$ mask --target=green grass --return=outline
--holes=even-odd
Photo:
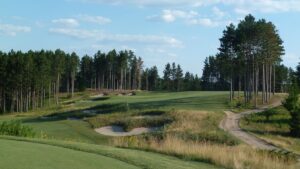
[[[109,99],[100,100],[96,99],[94,101],[89,97],[87,91],[83,93],[76,93],[75,97],[71,101],[65,96],[61,99],[62,103],[60,107],[50,106],[50,107],[26,113],[17,113],[9,115],[0,116],[0,121],[16,120],[17,119],[22,120],[24,124],[32,126],[37,133],[43,132],[49,138],[66,140],[81,141],[90,143],[107,144],[109,137],[100,135],[93,131],[91,127],[87,122],[80,120],[67,120],[68,117],[73,117],[83,119],[90,116],[81,112],[82,110],[91,109],[96,110],[100,113],[105,113],[122,112],[126,114],[132,112],[140,112],[151,109],[167,111],[174,109],[199,110],[219,111],[227,108],[226,102],[227,92],[139,92],[134,96],[115,96],[117,95],[108,96]],[[44,120],[39,117],[46,115],[51,115],[57,117],[53,119]],[[127,108],[127,102],[129,106]]]
[[[151,110],[151,111],[138,112],[130,111],[132,112],[122,113],[116,113],[99,115],[95,117],[87,118],[86,121],[91,124],[92,128],[97,128],[112,125],[122,126],[125,131],[129,131],[135,128],[142,127],[161,127],[170,123],[174,120],[169,114],[171,114],[164,111],[155,110]]]
[[[95,154],[84,152],[58,147],[41,144],[26,142],[7,140],[2,140],[1,138],[0,143],[1,148],[0,155],[1,159],[0,168],[13,169],[51,169],[55,168],[72,169],[80,169],[87,168],[91,169],[106,168],[117,169],[121,168],[126,169],[138,169],[139,167],[111,158]]]
[[[78,102],[74,105],[80,106],[89,104],[91,107],[95,105],[95,107],[107,104],[111,105],[116,104],[124,104],[128,103],[130,109],[169,109],[174,108],[179,109],[214,110],[220,110],[226,108],[226,104],[227,92],[199,92],[194,92],[140,92],[136,94],[138,95],[132,96],[110,96],[110,99],[100,101],[84,102]]]
[[[284,107],[280,106],[280,107],[275,108],[268,111],[248,116],[241,121],[241,127],[246,130],[271,143],[288,150],[292,152],[294,152],[300,154],[300,138],[298,138],[290,137],[289,132],[289,122],[290,118],[291,118],[289,113]]]
[[[36,132],[37,133],[41,133],[47,137],[45,138],[64,140],[65,140],[90,143],[99,144],[107,144],[109,139],[109,137],[101,135],[93,131],[90,126],[87,122],[80,120],[60,120],[58,121],[49,121],[29,122],[25,123],[25,124],[33,127]]]
[[[61,105],[57,106],[53,105],[45,108],[25,113],[17,113],[0,116],[0,122],[15,119],[21,120],[24,124],[32,127],[36,133],[47,140],[32,139],[9,137],[9,139],[57,146],[108,157],[142,168],[214,168],[213,166],[196,161],[214,162],[212,163],[222,166],[235,166],[235,162],[225,156],[214,158],[214,154],[219,151],[218,147],[222,147],[225,153],[229,149],[238,149],[239,142],[226,132],[218,128],[219,123],[224,116],[223,110],[230,108],[227,103],[228,92],[138,92],[133,96],[121,96],[111,95],[100,99],[89,97],[89,92],[77,93],[73,99],[68,99],[67,95],[61,98]],[[112,124],[122,125],[127,130],[137,127],[146,127],[160,125],[165,125],[160,131],[139,136],[133,137],[128,137],[129,141],[139,143],[139,140],[156,144],[162,150],[156,151],[167,155],[130,149],[115,148],[107,145],[118,145],[113,137],[104,136],[95,132],[92,128]],[[150,112],[161,116],[147,119],[134,119],[133,116],[150,115],[149,110]],[[199,158],[193,158],[194,156],[198,157],[199,153],[208,151],[205,146],[215,148],[209,155],[205,153]],[[196,147],[200,147],[199,151],[192,151],[190,144]],[[141,146],[141,150],[154,151],[156,149],[147,148]],[[91,110],[97,114],[88,114],[83,112],[87,110]],[[173,139],[177,140],[174,149],[171,143]],[[164,112],[157,114],[154,112]],[[175,153],[172,150],[177,149]],[[185,148],[189,148],[188,152]],[[177,157],[168,156],[172,155]]]
[[[0,168],[13,169],[22,169],[26,168],[35,169],[54,168],[75,169],[111,168],[109,169],[120,168],[132,168],[159,169],[157,168],[176,169],[195,168],[202,169],[215,169],[219,168],[211,165],[199,162],[185,161],[174,157],[143,151],[118,148],[89,144],[51,140],[30,139],[13,137],[5,137],[1,136],[0,141],[1,150],[0,155],[1,159]]]

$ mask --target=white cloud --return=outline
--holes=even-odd
[[[27,26],[21,26],[9,24],[1,24],[0,22],[0,34],[2,34],[10,36],[15,36],[19,33],[26,33],[31,31],[31,27]]]
[[[101,16],[97,16],[83,15],[79,15],[78,18],[79,19],[82,21],[87,22],[99,24],[101,25],[111,23],[111,20],[108,18]]]
[[[216,27],[220,25],[221,23],[217,21],[213,21],[212,19],[208,18],[201,18],[199,19],[194,19],[189,21],[190,24],[199,25],[207,27]]]
[[[179,19],[189,19],[193,18],[198,15],[198,13],[194,11],[190,11],[174,10],[164,9],[160,15],[158,15],[148,16],[147,19],[150,20],[163,21],[169,23],[173,22]]]
[[[220,0],[221,3],[232,6],[238,14],[244,14],[252,12],[270,13],[289,12],[293,11],[300,12],[300,1],[298,0],[251,0],[253,1],[247,0]]]
[[[192,6],[197,7],[216,2],[220,0],[82,0],[83,2],[102,3],[106,3],[114,5],[130,4],[135,5],[142,7],[149,6],[187,6]]]
[[[217,8],[213,8],[213,10],[216,16],[213,17],[217,19],[211,19],[207,17],[201,17],[197,12],[193,11],[188,11],[188,12],[180,10],[163,10],[161,14],[162,15],[156,15],[148,17],[147,18],[148,20],[152,20],[161,21],[168,23],[174,22],[177,20],[181,20],[186,23],[192,25],[199,25],[207,27],[215,27],[220,26],[223,21],[218,21],[226,14]]]
[[[193,11],[191,11],[187,12],[179,10],[164,10],[162,15],[162,19],[167,22],[171,22],[176,20],[177,18],[184,19],[189,19],[194,17],[198,15],[197,12]]]
[[[295,11],[300,12],[300,1],[298,0],[83,0],[81,1],[87,2],[100,3],[104,3],[116,5],[129,4],[144,7],[148,6],[169,7],[194,7],[214,5],[218,5],[220,4],[230,6],[234,9],[246,10],[255,11],[266,13],[272,12],[273,13],[284,12]]]
[[[165,36],[152,35],[132,34],[112,34],[99,30],[87,30],[83,29],[65,28],[52,28],[48,30],[53,33],[64,35],[80,39],[92,39],[98,41],[104,41],[123,42],[144,43],[152,44],[156,44],[167,45],[173,47],[181,47],[183,46],[182,42],[176,39],[176,38]]]
[[[79,23],[76,19],[72,18],[58,18],[60,19],[56,19],[52,20],[52,23],[59,24],[63,25],[61,26],[70,27],[75,27],[79,26]]]

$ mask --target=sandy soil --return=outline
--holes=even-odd
[[[128,132],[124,131],[124,129],[122,127],[118,126],[105,126],[107,127],[103,127],[95,129],[95,130],[97,133],[109,136],[126,136],[139,135],[145,133],[152,132],[157,130],[160,128],[155,127],[145,128],[147,127],[135,128]]]
[[[141,115],[139,116],[133,116],[132,119],[143,119],[152,118],[159,117],[162,115]]]
[[[104,94],[100,94],[96,95],[90,96],[92,98],[97,98],[104,97]]]

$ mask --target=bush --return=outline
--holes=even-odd
[[[236,98],[235,97],[232,101],[228,102],[228,106],[231,108],[248,108],[252,106],[249,104],[244,104],[241,99]]]
[[[285,108],[289,111],[291,116],[290,125],[290,133],[291,135],[296,137],[300,137],[300,106],[298,101],[299,99],[299,95],[300,91],[299,90],[298,85],[295,80],[289,89],[289,95],[287,99],[285,100],[283,104]]]
[[[276,113],[274,109],[271,109],[267,110],[264,112],[263,113],[265,117],[267,122],[270,122],[270,117]]]
[[[20,121],[10,121],[8,122],[2,122],[0,125],[0,134],[3,135],[17,136],[24,137],[34,137],[35,135],[35,133],[31,127],[22,125]]]

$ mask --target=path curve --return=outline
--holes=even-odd
[[[230,111],[225,111],[226,116],[221,122],[219,125],[220,128],[227,132],[228,132],[241,140],[251,146],[255,148],[267,150],[281,150],[281,149],[253,135],[248,133],[241,129],[239,123],[241,118],[242,118],[248,115],[265,111],[267,109],[277,107],[281,105],[281,100],[270,105],[261,107],[253,110],[246,111],[239,113],[234,113]]]

